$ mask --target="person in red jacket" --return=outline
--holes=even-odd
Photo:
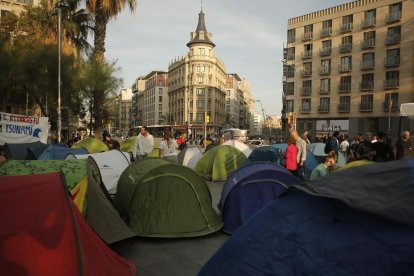
[[[298,149],[292,137],[288,137],[287,140],[287,146],[284,157],[285,157],[285,165],[286,169],[290,171],[294,176],[297,176],[298,165],[297,160]]]

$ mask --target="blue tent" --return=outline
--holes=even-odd
[[[281,165],[283,165],[284,160],[283,157],[283,151],[273,146],[261,146],[263,147],[258,147],[253,150],[250,154],[248,158],[248,162],[266,161]]]
[[[312,183],[305,183],[296,186],[299,190],[294,190],[280,197],[238,229],[203,267],[198,275],[411,275],[414,270],[414,201],[414,159],[375,164],[347,169],[324,177]]]
[[[88,154],[87,150],[83,148],[76,149],[72,148],[68,148],[61,144],[49,144],[43,151],[37,159],[40,160],[64,160],[68,154]]]
[[[17,144],[10,143],[6,143],[4,146],[7,159],[22,160],[36,160],[40,154],[47,145],[40,142],[33,142],[29,143],[15,143]]]
[[[238,227],[244,223],[264,207],[274,200],[291,185],[298,184],[300,181],[284,168],[276,164],[262,161],[264,162],[258,162],[248,163],[232,173],[224,185],[220,201],[218,206],[223,215],[224,225],[224,231],[231,234],[236,231]]]

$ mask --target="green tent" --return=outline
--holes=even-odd
[[[85,138],[86,139],[81,140],[73,145],[72,144],[72,148],[85,148],[90,154],[95,153],[104,152],[109,150],[108,146],[102,141],[98,139],[89,137]]]
[[[221,145],[215,147],[211,149],[203,155],[197,163],[194,169],[196,173],[206,178],[213,180],[213,181],[226,180],[229,175],[235,170],[247,162],[246,155],[236,148],[229,145]]]
[[[135,145],[137,136],[134,136],[130,137],[121,143],[120,148],[121,151],[124,152],[130,152],[128,153],[134,152],[135,148]]]
[[[118,182],[117,191],[114,202],[134,233],[139,236],[171,238],[182,237],[192,237],[206,235],[219,230],[223,225],[221,220],[212,207],[212,201],[210,192],[205,182],[189,168],[169,162],[160,158],[153,158],[149,157],[137,161],[130,165],[122,174]]]

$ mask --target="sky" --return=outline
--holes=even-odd
[[[186,45],[190,40],[190,33],[195,31],[198,21],[198,15],[202,7],[205,17],[206,30],[213,34],[213,42],[217,45],[214,49],[216,55],[222,59],[227,68],[227,73],[235,73],[249,81],[253,99],[261,101],[262,107],[259,102],[255,104],[255,110],[262,115],[263,108],[265,115],[275,115],[280,116],[282,108],[282,73],[283,45],[286,44],[287,24],[288,19],[315,11],[349,2],[345,0],[232,0],[137,0],[137,8],[132,14],[127,8],[115,18],[110,21],[107,27],[106,48],[105,56],[110,61],[116,61],[116,65],[120,68],[119,75],[124,81],[123,88],[129,88],[139,76],[143,76],[154,70],[168,71],[168,65],[176,57],[187,55],[189,49]]]

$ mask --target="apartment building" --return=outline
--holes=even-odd
[[[131,88],[127,88],[125,89],[121,89],[120,93],[118,97],[118,111],[119,129],[119,133],[125,137],[129,132],[133,125],[132,124],[131,116],[132,114],[131,110],[132,102],[132,90]]]
[[[41,0],[0,0],[0,18],[6,16],[9,12],[13,13],[19,16],[21,12],[25,10],[25,7],[30,5],[37,6]]]
[[[288,19],[287,46],[284,53],[284,87],[283,96],[284,110],[281,117],[295,119],[291,122],[300,133],[307,130],[313,138],[320,138],[336,130],[351,136],[360,133],[381,131],[390,133],[395,139],[398,131],[398,115],[400,103],[414,102],[413,92],[414,44],[413,38],[414,22],[413,14],[414,1],[404,0],[359,0]]]
[[[225,122],[226,128],[240,128],[240,115],[244,100],[243,93],[239,87],[239,83],[243,80],[236,74],[228,74],[226,84],[226,102],[225,106],[226,112],[226,117]]]

